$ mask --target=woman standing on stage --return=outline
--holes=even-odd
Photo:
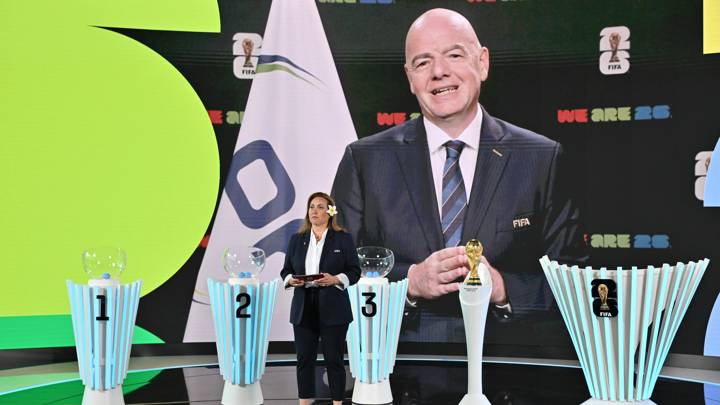
[[[334,200],[327,194],[318,191],[309,196],[304,224],[297,234],[292,235],[281,274],[287,288],[295,287],[289,320],[293,325],[297,358],[297,379],[300,405],[310,405],[314,396],[314,379],[318,345],[318,340],[322,341],[324,355],[333,405],[341,405],[345,389],[345,372],[343,356],[348,326],[353,319],[349,298],[346,288],[359,280],[361,272],[355,247],[351,235],[347,233],[337,224]],[[310,283],[292,276],[313,275],[323,275],[319,280]]]

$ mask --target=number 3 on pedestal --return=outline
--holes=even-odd
[[[377,305],[373,300],[376,296],[376,292],[367,292],[362,294],[362,296],[366,297],[366,301],[365,306],[361,309],[362,314],[366,317],[374,317],[377,312]],[[369,311],[367,310],[369,305]]]

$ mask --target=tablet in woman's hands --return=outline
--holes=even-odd
[[[310,282],[318,280],[324,277],[325,276],[321,274],[301,275],[294,275],[293,273],[292,277],[295,279],[300,280],[307,282]]]

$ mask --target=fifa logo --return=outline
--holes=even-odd
[[[616,317],[618,313],[617,296],[617,289],[615,281],[610,279],[596,279],[591,281],[591,295],[593,299],[592,308],[593,306],[593,313],[598,317]]]
[[[262,42],[262,37],[256,33],[236,33],[233,37],[233,54],[235,57],[233,61],[233,74],[239,79],[252,79],[256,72],[257,64]]]
[[[618,26],[616,27],[606,27],[600,33],[600,38],[599,49],[601,53],[599,60],[599,69],[603,75],[608,75],[624,74],[629,71],[630,65],[629,59],[630,55],[628,51],[630,48],[630,30],[624,26]]]

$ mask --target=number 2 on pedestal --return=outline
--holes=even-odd
[[[236,298],[236,302],[240,303],[240,305],[236,311],[236,318],[250,318],[252,314],[245,313],[241,313],[244,309],[250,306],[251,302],[251,296],[246,293],[239,293]]]

